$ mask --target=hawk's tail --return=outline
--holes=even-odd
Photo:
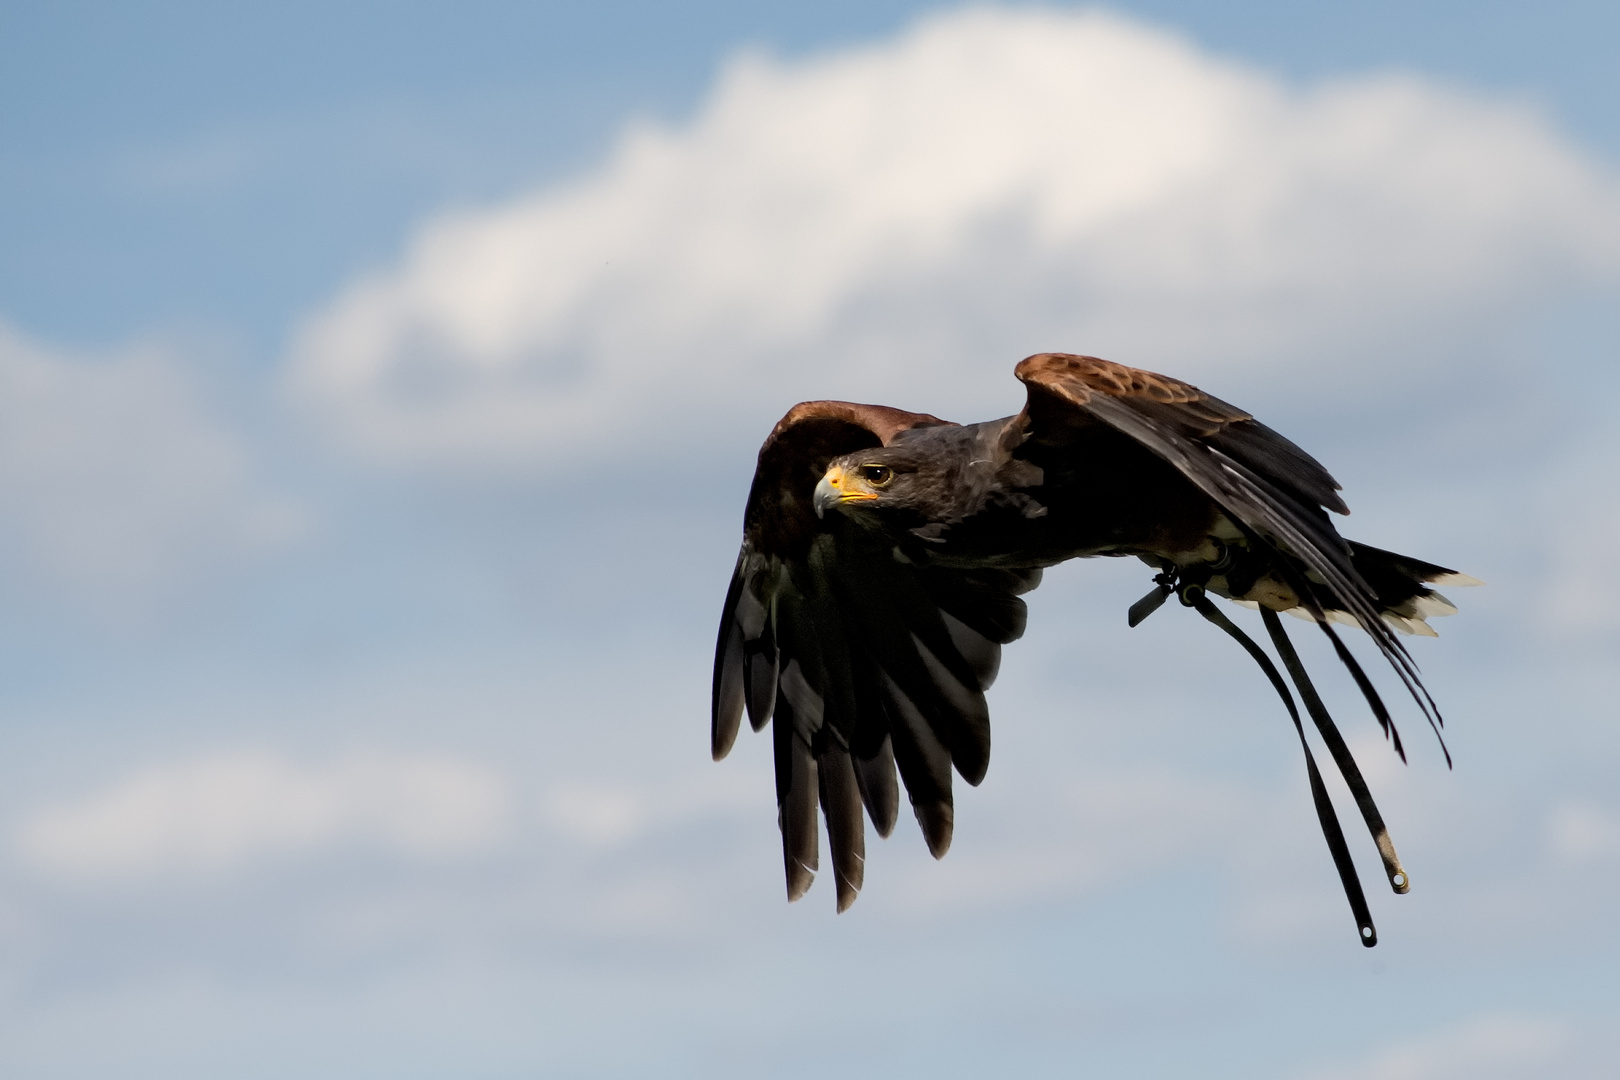
[[[1355,542],[1348,543],[1354,569],[1374,594],[1376,607],[1386,623],[1401,633],[1435,637],[1438,633],[1426,622],[1429,618],[1456,614],[1456,606],[1431,586],[1473,586],[1483,584],[1478,579],[1451,569]],[[1317,597],[1330,620],[1352,626],[1360,625],[1351,613],[1336,604],[1325,589],[1316,589]],[[1313,618],[1302,605],[1288,612],[1306,618]]]
[[[1479,580],[1455,570],[1352,541],[1347,541],[1353,567],[1368,589],[1370,604],[1388,625],[1401,633],[1432,637],[1439,636],[1426,620],[1456,613],[1456,606],[1430,586],[1470,586],[1483,584]],[[1388,711],[1368,677],[1329,624],[1334,622],[1358,627],[1362,625],[1328,589],[1312,585],[1310,601],[1288,609],[1286,613],[1320,623],[1340,659],[1358,685],[1383,730],[1404,762],[1406,754]],[[1414,672],[1408,686],[1441,742],[1449,766],[1450,756],[1441,737],[1439,715]],[[1314,606],[1319,608],[1321,618],[1310,609]]]
[[[1438,636],[1427,622],[1428,618],[1454,614],[1457,609],[1450,601],[1430,586],[1474,586],[1482,584],[1478,579],[1454,570],[1352,541],[1349,545],[1354,567],[1376,596],[1379,610],[1385,620],[1400,632],[1425,636]]]

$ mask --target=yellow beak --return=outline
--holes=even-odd
[[[879,497],[876,493],[863,489],[858,478],[849,476],[841,467],[832,466],[817,484],[813,497],[813,506],[818,517],[822,517],[828,508],[847,502],[873,500]]]

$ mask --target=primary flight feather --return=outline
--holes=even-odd
[[[1432,634],[1425,619],[1456,610],[1429,586],[1475,583],[1454,570],[1343,540],[1326,512],[1348,513],[1331,475],[1304,451],[1250,415],[1179,380],[1086,356],[1050,353],[1027,357],[1014,372],[1027,388],[1027,405],[1017,416],[965,426],[888,407],[822,400],[796,405],[763,444],[746,508],[743,541],[720,625],[713,684],[712,751],[717,760],[729,752],[745,712],[755,730],[772,725],[778,802],[789,900],[805,894],[819,865],[817,808],[825,818],[840,912],[852,903],[863,882],[865,814],[885,837],[896,823],[902,781],[931,853],[941,858],[950,845],[954,818],[951,772],[976,785],[988,767],[991,728],[984,693],[996,675],[1001,648],[1025,630],[1024,594],[1038,585],[1042,568],[1076,557],[1136,556],[1156,569],[1155,588],[1129,612],[1132,627],[1173,594],[1238,640],[1263,668],[1293,717],[1305,753],[1315,807],[1365,945],[1377,940],[1361,888],[1287,684],[1263,650],[1214,607],[1210,593],[1261,608],[1269,636],[1360,810],[1396,893],[1410,887],[1365,782],[1274,614],[1297,613],[1320,624],[1401,756],[1401,739],[1372,683],[1332,628],[1334,621],[1358,626],[1368,634],[1438,734],[1442,720],[1397,632]]]

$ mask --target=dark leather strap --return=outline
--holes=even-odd
[[[1382,859],[1385,871],[1395,893],[1404,894],[1410,889],[1409,877],[1402,867],[1375,802],[1354,758],[1314,687],[1275,611],[1262,605],[1261,613],[1268,632],[1324,742],[1328,748],[1357,804]]]
[[[1186,585],[1180,591],[1181,603],[1191,607],[1238,642],[1251,656],[1267,676],[1283,701],[1292,719],[1305,756],[1311,790],[1323,834],[1341,879],[1341,883],[1357,924],[1362,945],[1369,947],[1377,945],[1376,930],[1341,827],[1304,733],[1300,715],[1286,684],[1273,663],[1257,643],[1222,614],[1208,598],[1200,585]]]
[[[1134,628],[1156,611],[1172,593],[1170,584],[1159,584],[1154,589],[1132,605],[1128,611],[1128,626]]]

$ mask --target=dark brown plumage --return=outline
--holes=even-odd
[[[793,407],[764,442],[746,508],[744,538],[721,622],[714,674],[712,748],[717,760],[730,750],[745,711],[756,731],[771,722],[789,899],[801,897],[818,867],[817,805],[826,819],[840,911],[854,901],[865,866],[862,806],[881,835],[891,832],[898,813],[897,769],[932,854],[943,857],[952,834],[951,770],[977,785],[989,764],[990,730],[984,692],[995,678],[1001,646],[1022,635],[1025,593],[1039,584],[1041,568],[1075,557],[1135,555],[1158,570],[1155,589],[1130,611],[1133,626],[1172,594],[1235,637],[1260,663],[1295,717],[1324,831],[1366,945],[1377,937],[1288,688],[1266,654],[1206,598],[1211,593],[1261,607],[1269,635],[1362,813],[1397,893],[1409,885],[1361,775],[1275,618],[1276,610],[1304,614],[1325,631],[1398,751],[1404,752],[1386,706],[1329,624],[1342,621],[1365,629],[1438,733],[1441,720],[1395,630],[1429,632],[1425,617],[1455,610],[1428,585],[1472,582],[1451,570],[1343,540],[1325,512],[1348,513],[1331,475],[1304,451],[1243,412],[1178,380],[1088,357],[1041,353],[1017,365],[1029,399],[1017,417],[964,426],[881,406],[812,401]]]

